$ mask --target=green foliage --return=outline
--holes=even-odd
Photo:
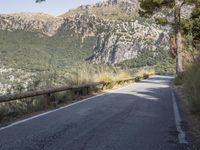
[[[176,73],[175,68],[175,60],[171,59],[173,58],[167,58],[169,59],[164,59],[164,60],[159,62],[155,65],[155,69],[156,73],[161,74],[163,75],[168,74],[174,75]]]
[[[184,87],[186,91],[187,96],[188,94],[188,99],[190,103],[191,103],[193,108],[193,112],[198,113],[200,113],[200,91],[199,93],[200,89],[200,67],[199,69],[200,64],[199,62],[195,64],[194,64],[188,68],[188,69],[185,75],[184,80]]]
[[[187,19],[183,19],[181,20],[182,24],[182,28],[184,32],[184,34],[186,41],[186,45],[188,48],[189,49],[193,49],[193,46],[195,46],[198,50],[197,46],[200,42],[200,0],[194,0],[196,1],[192,1],[188,3],[195,3],[196,5],[196,6],[193,11],[192,14],[191,18]]]
[[[37,71],[47,71],[52,63],[56,69],[60,69],[65,68],[72,65],[76,62],[84,61],[92,52],[93,46],[95,42],[95,37],[86,38],[84,43],[81,43],[81,36],[70,33],[65,33],[67,34],[62,33],[56,35],[52,37],[48,37],[44,35],[37,33],[28,32],[20,31],[9,32],[5,31],[0,31],[0,59],[2,63],[6,66],[13,68],[36,72]]]
[[[140,2],[140,7],[146,12],[144,13],[151,14],[156,10],[154,9],[162,7],[164,5],[168,5],[166,6],[172,7],[174,5],[174,1],[172,0],[140,0],[141,4]]]
[[[8,114],[8,109],[3,106],[0,106],[0,122],[4,120],[6,115]]]
[[[193,18],[189,19],[186,19],[182,20],[182,27],[185,34],[185,36],[190,35],[194,36],[193,37],[193,39],[200,40],[200,15],[198,18],[194,18],[193,20]]]
[[[162,17],[156,17],[155,20],[157,24],[162,25],[163,25],[163,26],[168,24],[168,20],[166,18]]]
[[[175,73],[175,60],[172,59],[169,54],[167,50],[159,49],[155,50],[157,51],[146,51],[142,53],[136,58],[125,61],[124,62],[119,64],[119,66],[126,68],[137,68],[147,66],[154,66],[157,73],[164,74],[168,73],[173,74]]]
[[[194,19],[194,24],[193,31],[194,39],[199,40],[200,42],[200,15],[199,17]]]
[[[165,1],[163,0],[141,0],[141,2],[140,7],[145,10],[149,13],[152,13],[155,9],[156,8],[161,6],[161,4]]]
[[[188,34],[192,34],[193,26],[194,28],[194,23],[192,19],[183,19],[181,20],[182,26],[182,27],[185,33]]]
[[[183,78],[179,76],[177,76],[174,81],[174,84],[177,85],[182,85],[183,83]]]

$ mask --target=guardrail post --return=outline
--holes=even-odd
[[[87,87],[83,87],[83,89],[81,91],[81,95],[85,96],[85,94],[86,96],[88,92],[87,91]]]
[[[49,106],[51,98],[51,94],[49,93],[45,95],[44,94],[45,104],[46,109],[48,106]]]
[[[71,98],[72,100],[76,99],[77,95],[76,89],[72,89],[71,92]]]
[[[141,79],[142,78],[138,76],[135,78],[135,82],[139,82]]]

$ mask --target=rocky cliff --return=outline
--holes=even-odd
[[[137,56],[146,51],[153,51],[157,49],[159,46],[159,48],[163,48],[163,50],[168,50],[169,48],[168,44],[169,40],[169,38],[168,34],[169,28],[163,28],[158,25],[157,25],[150,20],[141,20],[137,19],[137,20],[129,22],[123,22],[107,23],[110,25],[106,28],[110,29],[102,32],[97,35],[97,41],[96,45],[94,49],[94,54],[88,59],[92,61],[92,62],[99,63],[114,64],[122,62],[128,59],[136,58]]]

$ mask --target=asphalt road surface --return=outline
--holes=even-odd
[[[188,144],[188,141],[184,131],[181,127],[181,121],[180,112],[177,108],[177,103],[173,93],[170,87],[170,83],[173,78],[169,76],[154,76],[149,79],[130,85],[120,89],[75,103],[56,110],[14,123],[9,126],[0,129],[0,150],[175,150],[190,149],[183,146]]]

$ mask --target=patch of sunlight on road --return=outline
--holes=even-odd
[[[122,94],[126,94],[131,95],[145,99],[155,101],[159,101],[159,98],[151,95],[150,94],[146,94],[144,93],[149,93],[149,91],[137,92],[132,92],[134,91],[130,92],[125,91],[121,92],[123,91],[117,91],[119,92],[115,92],[113,93]]]
[[[159,98],[146,94],[143,94],[146,92],[142,93],[136,92],[132,92],[132,95],[140,97],[146,99],[154,101],[159,101]]]

